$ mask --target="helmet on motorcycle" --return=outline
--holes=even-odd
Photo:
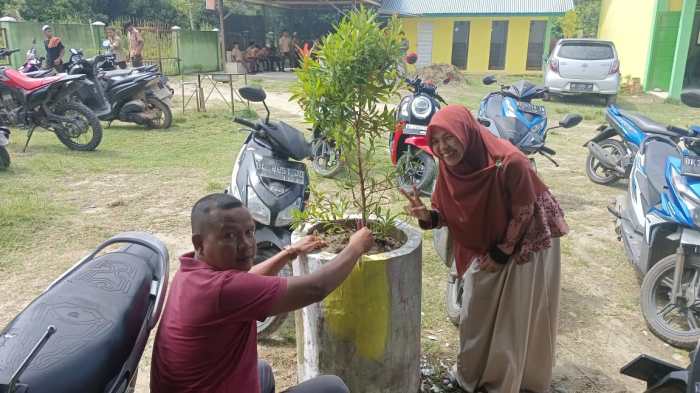
[[[416,53],[414,52],[410,52],[406,57],[406,63],[411,64],[415,64],[417,61],[418,57]]]

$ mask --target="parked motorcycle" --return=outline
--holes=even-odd
[[[641,115],[622,110],[611,104],[606,111],[606,118],[609,123],[598,128],[599,133],[583,145],[590,150],[586,160],[586,173],[590,180],[596,184],[607,185],[612,184],[621,179],[629,177],[635,156],[640,145],[648,134],[665,135],[671,137],[676,137],[677,133],[668,130],[669,126],[657,122]]]
[[[645,382],[647,386],[643,393],[697,393],[700,385],[700,342],[695,346],[695,350],[690,355],[690,364],[684,368],[671,364],[659,359],[646,355],[641,355],[626,365],[621,369],[621,373]],[[700,90],[685,90],[681,97],[684,103],[692,107],[700,107]],[[674,273],[681,270],[683,269],[674,270]],[[672,280],[676,280],[675,273]]]
[[[669,126],[669,134],[649,134],[641,144],[631,169],[628,193],[617,198],[615,205],[609,209],[616,217],[616,230],[622,241],[628,258],[643,278],[640,303],[643,315],[651,331],[669,344],[679,347],[692,349],[700,338],[700,211],[700,128],[682,129]],[[683,94],[684,102],[700,107],[700,93],[688,92]]]
[[[0,67],[0,123],[24,127],[29,129],[28,137],[24,149],[25,151],[37,126],[54,132],[60,141],[69,148],[75,150],[95,150],[102,138],[102,129],[99,121],[93,112],[87,107],[73,98],[76,92],[84,86],[89,86],[93,83],[85,79],[85,75],[70,75],[62,74],[45,78],[31,78],[9,67]],[[0,58],[6,57],[19,50],[9,50],[2,48],[0,52]]]
[[[238,90],[242,97],[251,102],[262,102],[267,112],[265,121],[255,123],[241,118],[234,119],[235,122],[248,128],[250,133],[240,150],[234,165],[230,185],[226,191],[244,203],[251,213],[256,223],[256,236],[257,253],[255,262],[259,263],[275,255],[291,243],[293,212],[297,210],[303,210],[309,195],[309,177],[305,163],[299,162],[310,157],[310,148],[301,131],[283,122],[270,122],[270,112],[265,102],[266,94],[262,88],[254,87],[243,87]],[[279,329],[287,315],[276,315],[258,323],[257,328],[259,334],[266,336]],[[292,275],[288,266],[279,273],[284,276]]]
[[[117,235],[100,244],[95,250],[62,275],[7,325],[0,333],[0,392],[11,393],[133,392],[137,377],[138,364],[152,330],[159,320],[168,284],[168,250],[160,240],[146,233],[131,232]],[[104,253],[116,244],[125,244],[119,250]]]
[[[80,99],[97,112],[100,120],[111,122],[115,120],[135,123],[153,129],[168,129],[172,123],[172,113],[170,107],[170,101],[173,95],[173,90],[169,87],[167,77],[160,74],[155,66],[149,66],[133,70],[123,70],[103,71],[103,65],[113,61],[103,55],[99,55],[91,59],[86,59],[81,51],[76,49],[70,49],[70,57],[66,67],[70,75],[85,74],[88,80],[92,81],[94,85],[90,87],[85,87],[79,91]]]
[[[409,192],[414,186],[425,195],[431,195],[437,175],[437,166],[426,138],[427,127],[432,117],[440,108],[440,104],[447,104],[438,93],[435,85],[423,81],[419,78],[405,80],[411,93],[403,97],[397,109],[395,130],[390,134],[390,151],[392,164],[397,167],[397,180],[400,187]]]
[[[326,135],[318,128],[313,128],[313,139],[311,143],[311,153],[312,169],[322,177],[332,178],[338,174],[344,167],[340,150],[333,139]]]
[[[11,162],[9,154],[6,147],[9,143],[10,129],[5,127],[0,127],[0,170],[4,170],[8,168]]]
[[[36,45],[36,41],[34,38],[32,41],[32,46],[27,52],[25,58],[25,62],[18,70],[23,73],[27,74],[28,73],[36,72],[40,70],[43,63],[44,59],[43,57],[37,57],[35,43]]]
[[[479,122],[489,129],[493,134],[500,138],[506,139],[528,156],[539,154],[545,157],[556,166],[559,166],[552,157],[557,153],[545,145],[547,135],[550,130],[558,128],[571,128],[577,125],[583,120],[579,114],[569,114],[556,126],[547,128],[547,114],[544,106],[532,104],[532,100],[544,98],[548,88],[535,85],[524,79],[511,85],[502,85],[498,91],[490,93],[481,101],[478,117]],[[482,82],[486,85],[494,84],[498,80],[493,76],[486,76]]]

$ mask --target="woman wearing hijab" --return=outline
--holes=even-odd
[[[465,278],[460,321],[460,351],[452,376],[459,386],[468,392],[515,393],[522,391],[541,393],[549,391],[554,362],[560,283],[560,238],[568,232],[562,209],[521,152],[507,141],[494,136],[477,122],[466,107],[450,104],[434,115],[428,128],[427,137],[433,151],[440,162],[436,188],[432,196],[432,211],[423,205],[416,191],[411,195],[404,192],[410,203],[407,209],[426,230],[446,225],[451,233],[458,273]]]

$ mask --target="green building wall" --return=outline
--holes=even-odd
[[[218,53],[218,37],[216,32],[210,31],[187,31],[183,30],[178,33],[180,41],[180,66],[184,73],[217,71],[221,69]],[[6,39],[5,45],[9,48],[21,50],[11,56],[9,65],[16,68],[23,64],[27,50],[32,47],[32,39],[36,40],[37,55],[45,57],[44,40],[41,30],[43,23],[27,22],[0,22],[0,28],[4,30]],[[86,56],[91,57],[98,53],[100,44],[105,37],[103,28],[80,24],[51,24],[55,35],[60,36],[66,49],[64,60],[68,59],[68,48],[82,49]],[[177,74],[178,70],[176,61],[177,53],[177,42],[175,33],[168,32],[167,35],[172,35],[166,44],[174,46],[168,50],[163,50],[161,55],[164,59],[162,63],[164,72],[168,74]],[[126,44],[126,36],[123,40]]]

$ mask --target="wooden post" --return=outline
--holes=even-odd
[[[219,24],[220,22],[219,31],[219,60],[220,64],[225,64],[225,58],[222,59],[222,55],[225,57],[225,31],[224,22],[225,24],[224,15],[224,5],[223,0],[218,0],[218,4]]]

